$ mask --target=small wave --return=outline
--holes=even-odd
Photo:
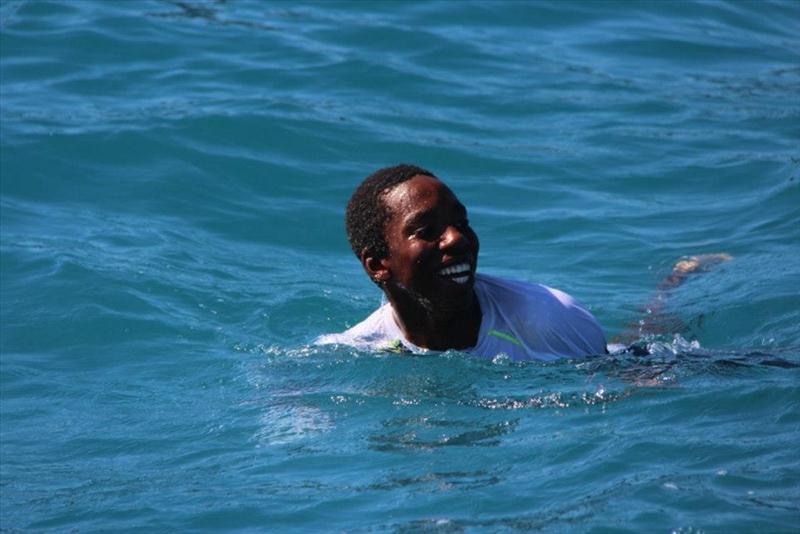
[[[555,392],[527,397],[483,398],[466,402],[465,405],[494,410],[548,409],[563,409],[573,407],[590,406],[615,402],[629,397],[632,393],[629,389],[618,392],[608,392],[603,385],[599,385],[595,392],[567,393]]]
[[[425,418],[418,424],[409,429],[404,427],[402,432],[374,435],[369,438],[370,446],[373,450],[385,452],[401,451],[408,449],[433,449],[443,447],[461,446],[468,447],[479,446],[484,447],[497,446],[500,442],[500,437],[513,432],[518,424],[518,420],[508,420],[477,425],[472,421],[441,421]],[[459,428],[454,431],[442,432],[441,428],[464,427],[468,427],[463,429]],[[431,427],[434,431],[430,432]]]

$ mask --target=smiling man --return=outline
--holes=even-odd
[[[429,171],[410,165],[400,165],[378,170],[363,181],[348,202],[346,218],[348,237],[352,248],[369,277],[381,288],[388,301],[361,323],[344,332],[320,337],[316,343],[349,345],[364,349],[420,352],[454,349],[489,358],[504,354],[515,360],[548,360],[604,354],[606,350],[605,335],[594,317],[567,294],[545,286],[503,279],[476,273],[479,247],[479,239],[469,224],[466,209],[449,188]]]

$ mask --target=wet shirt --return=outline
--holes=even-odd
[[[481,308],[482,318],[477,345],[464,351],[480,357],[492,358],[504,354],[516,361],[527,360],[547,361],[604,354],[606,350],[605,336],[599,324],[591,314],[566,293],[543,285],[510,280],[478,274],[475,283],[475,291]],[[396,321],[390,303],[385,303],[365,320],[343,333],[324,335],[316,340],[316,344],[343,344],[366,350],[410,351],[419,353],[428,351],[407,341]]]

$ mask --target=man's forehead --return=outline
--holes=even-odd
[[[383,199],[387,207],[394,211],[399,210],[405,212],[427,210],[432,199],[450,200],[456,204],[461,204],[450,189],[442,182],[436,178],[423,175],[418,175],[399,184],[385,193]]]

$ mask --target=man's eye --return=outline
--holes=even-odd
[[[414,231],[413,235],[419,239],[430,240],[436,237],[435,233],[435,229],[431,225],[427,225],[418,228]]]

